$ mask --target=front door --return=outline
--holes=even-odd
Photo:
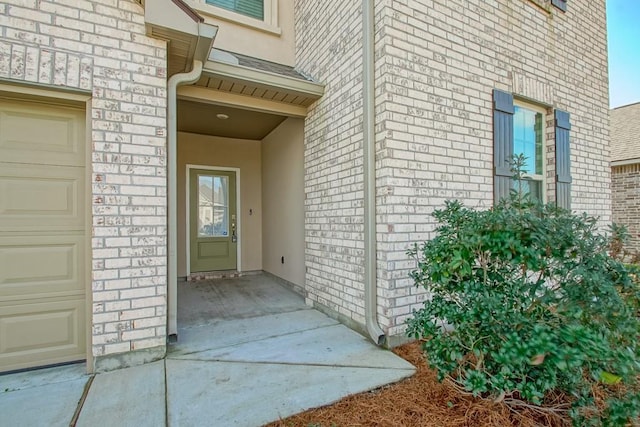
[[[197,272],[221,270],[237,270],[237,242],[238,238],[236,202],[236,173],[232,171],[190,169],[189,177],[190,223],[190,272]]]

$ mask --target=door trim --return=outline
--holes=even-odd
[[[240,186],[241,181],[240,172],[240,168],[198,165],[192,164],[186,164],[186,173],[185,202],[186,206],[185,231],[185,235],[186,239],[185,243],[186,259],[186,273],[188,277],[191,273],[190,256],[190,188],[190,173],[191,169],[196,169],[214,171],[228,171],[235,172],[236,176],[236,199],[237,221],[237,232],[239,237],[237,244],[237,271],[242,273],[242,259],[241,255],[242,241],[242,214]]]

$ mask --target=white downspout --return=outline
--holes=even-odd
[[[376,221],[376,210],[375,151],[375,106],[374,53],[375,9],[374,0],[362,0],[363,18],[363,142],[364,202],[364,222],[365,276],[364,280],[365,294],[365,320],[367,330],[372,340],[379,345],[384,345],[386,341],[386,335],[379,326],[377,311],[377,278]]]
[[[168,140],[167,161],[168,165],[167,180],[168,192],[167,196],[168,204],[168,268],[167,272],[168,278],[168,336],[170,341],[177,341],[177,86],[185,84],[191,84],[199,81],[203,68],[203,62],[194,59],[192,69],[189,73],[179,73],[171,76],[168,82],[167,95],[168,103],[167,107],[168,121],[167,125],[168,131]]]

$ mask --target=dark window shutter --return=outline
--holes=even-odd
[[[567,8],[567,0],[551,0],[551,4],[557,8],[564,12],[566,12]]]
[[[513,124],[514,106],[512,94],[495,89],[493,90],[493,121],[494,143],[494,203],[498,203],[500,199],[508,196],[512,185],[511,159],[513,154]]]
[[[570,113],[559,110],[555,110],[554,119],[555,117],[555,145],[556,167],[556,202],[557,206],[567,209],[571,209],[571,184],[572,180],[570,170],[570,131],[571,127],[570,120]]]

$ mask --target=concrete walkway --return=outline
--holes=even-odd
[[[83,374],[84,366],[78,365],[0,376],[0,411],[3,425],[14,426],[79,426],[258,426],[315,407],[326,405],[350,394],[362,392],[406,378],[414,373],[414,367],[388,351],[376,347],[363,337],[317,311],[306,307],[297,295],[275,287],[261,278],[262,286],[269,286],[271,296],[280,297],[281,312],[271,312],[274,305],[268,304],[269,310],[234,308],[236,315],[201,320],[196,309],[183,314],[184,326],[179,330],[179,343],[171,348],[166,359],[145,365],[101,374],[91,377]],[[199,320],[190,323],[184,320],[190,316]]]

